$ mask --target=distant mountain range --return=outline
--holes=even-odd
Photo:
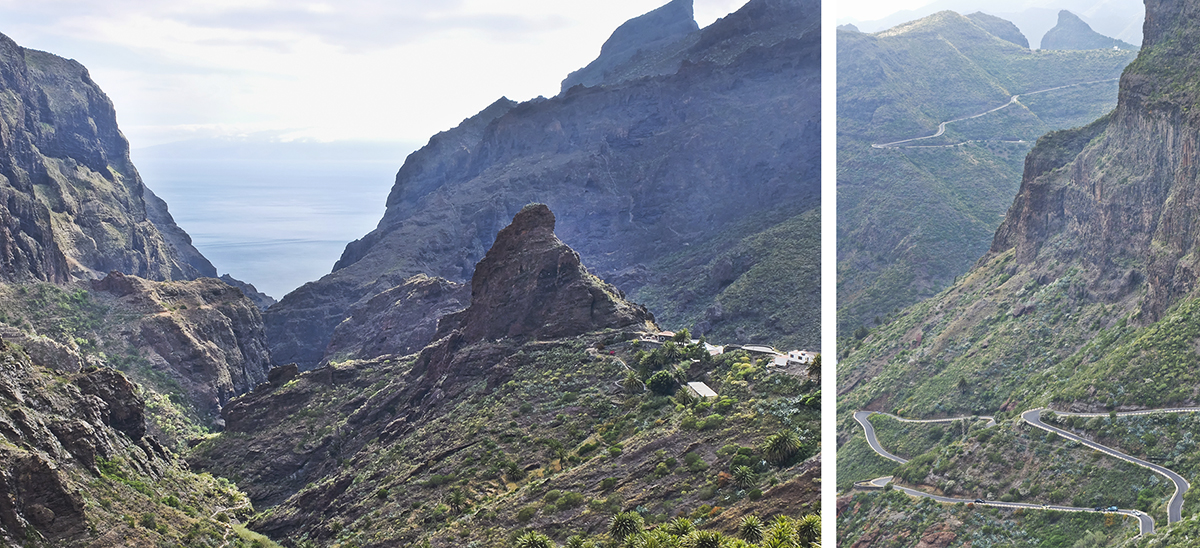
[[[1138,0],[975,0],[938,0],[920,8],[900,11],[878,20],[864,20],[843,15],[838,22],[842,24],[851,23],[863,32],[873,33],[941,11],[949,10],[965,14],[980,11],[1013,22],[1028,39],[1034,50],[1042,47],[1040,41],[1045,34],[1056,25],[1057,15],[1061,10],[1068,10],[1080,17],[1099,33],[1137,45],[1142,43],[1142,24],[1145,12],[1142,2]]]

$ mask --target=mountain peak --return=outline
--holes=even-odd
[[[628,302],[620,291],[589,273],[580,261],[579,255],[554,235],[555,216],[545,204],[529,204],[514,216],[512,223],[499,232],[492,247],[477,265],[471,283],[471,304],[464,312],[449,317],[439,331],[444,332],[451,328],[461,329],[467,341],[513,337],[544,339],[574,336],[599,329],[624,327],[652,322],[654,317],[644,308]]]
[[[571,73],[562,81],[561,90],[565,91],[576,85],[592,86],[605,83],[611,70],[629,60],[640,52],[669,44],[700,28],[695,21],[692,0],[673,0],[667,4],[647,13],[629,20],[618,27],[603,45],[599,56],[585,67]]]
[[[1058,15],[1058,20],[1056,26],[1047,32],[1042,39],[1040,48],[1048,50],[1072,50],[1105,49],[1137,50],[1138,48],[1126,42],[1097,33],[1083,20],[1068,10],[1061,10]]]

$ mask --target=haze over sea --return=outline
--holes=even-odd
[[[133,150],[131,154],[145,184],[166,202],[176,223],[191,235],[194,244],[220,272],[255,285],[258,290],[278,299],[299,286],[329,273],[347,243],[373,230],[384,212],[386,199],[402,161],[416,146],[400,143],[235,142],[207,140],[180,142]]]

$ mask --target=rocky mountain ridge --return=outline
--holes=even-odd
[[[407,159],[388,198],[388,209],[376,230],[348,245],[333,273],[286,296],[265,314],[276,363],[299,362],[304,369],[319,363],[333,331],[353,306],[418,274],[464,283],[503,223],[529,202],[547,203],[558,215],[557,232],[595,271],[633,296],[642,288],[665,284],[666,273],[652,262],[688,246],[709,245],[738,222],[776,212],[797,215],[818,204],[819,24],[809,1],[756,0],[717,23],[688,35],[696,44],[685,51],[687,61],[666,74],[592,87],[574,87],[558,97],[519,104],[502,99],[454,129],[440,134]],[[690,314],[702,315],[722,286],[715,286],[692,298]]]
[[[217,272],[191,244],[186,234],[174,224],[163,202],[147,191],[129,159],[128,144],[117,127],[114,106],[90,78],[83,65],[43,52],[23,48],[0,34],[0,85],[10,99],[0,114],[4,124],[0,137],[4,144],[0,162],[0,227],[0,279],[7,281],[46,281],[61,283],[74,279],[99,278],[112,269],[154,280],[191,279]]]
[[[616,29],[607,41],[602,45],[600,55],[585,67],[571,73],[562,82],[560,91],[565,92],[576,84],[589,87],[605,83],[614,83],[611,71],[618,66],[628,63],[635,57],[671,44],[699,29],[694,19],[692,0],[673,0],[667,4],[647,13],[627,21]]]
[[[1067,10],[1061,10],[1058,15],[1057,24],[1044,35],[1040,44],[1040,49],[1056,50],[1119,49],[1129,51],[1137,51],[1137,47],[1124,41],[1102,35],[1096,32],[1085,22],[1073,13]]]

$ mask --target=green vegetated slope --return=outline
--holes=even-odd
[[[672,324],[702,326],[711,339],[751,344],[771,344],[784,349],[809,348],[820,339],[819,309],[820,279],[820,211],[813,209],[797,214],[791,211],[764,212],[761,216],[727,230],[723,238],[685,248],[658,261],[653,270],[664,272],[662,281],[632,293],[631,299],[644,303],[660,317],[670,317]]]
[[[860,325],[876,325],[888,314],[942,290],[984,253],[1019,184],[1023,160],[1035,140],[1047,131],[1083,125],[1112,109],[1117,99],[1115,80],[1035,93],[1060,86],[1115,79],[1136,54],[1111,51],[1033,51],[994,36],[969,19],[952,12],[943,12],[876,34],[838,32],[838,262],[839,332],[844,337]],[[1013,95],[1021,95],[1018,103],[981,117],[949,124],[942,136],[903,144],[930,148],[874,148],[870,146],[934,134],[940,122],[971,116],[1006,104]]]
[[[131,383],[124,375],[109,368],[92,366],[74,371],[61,370],[62,363],[32,359],[20,344],[0,341],[0,384],[4,386],[0,400],[0,424],[5,436],[0,441],[0,462],[6,471],[7,504],[0,511],[0,536],[9,545],[40,546],[273,546],[270,541],[245,529],[238,522],[254,512],[247,497],[226,479],[194,473],[147,433],[145,397],[152,395]]]
[[[293,539],[297,545],[359,545],[504,546],[531,529],[560,542],[578,534],[602,543],[614,513],[635,510],[647,527],[680,517],[692,519],[699,528],[735,533],[743,516],[752,514],[766,520],[779,513],[796,517],[819,510],[819,458],[804,460],[816,451],[819,414],[817,383],[788,374],[768,372],[740,352],[711,359],[699,346],[646,352],[614,332],[600,332],[576,338],[518,345],[508,341],[476,343],[459,352],[467,360],[483,358],[476,376],[456,375],[432,393],[420,388],[427,380],[409,359],[346,362],[309,372],[278,386],[248,396],[235,405],[228,431],[198,447],[192,465],[235,478],[264,512],[253,519],[254,529]],[[715,401],[697,402],[679,390],[676,378],[704,378],[721,396]],[[785,456],[771,440],[785,431],[798,444]]]
[[[1021,411],[1046,406],[1067,411],[1110,412],[1196,404],[1194,368],[1200,336],[1195,318],[1200,305],[1194,284],[1200,235],[1195,221],[1194,134],[1200,119],[1192,112],[1196,56],[1182,54],[1200,10],[1188,2],[1148,2],[1148,30],[1141,56],[1122,75],[1118,105],[1111,113],[1084,127],[1044,135],[1026,158],[1022,184],[987,253],[949,288],[900,312],[841,349],[839,368],[839,442],[861,454],[861,431],[849,416],[854,410],[880,410],[914,418],[993,414],[1001,424],[961,438],[942,438],[906,465],[892,467],[900,481],[936,489],[975,489],[1020,501],[1054,501],[1090,505],[1116,498],[1116,506],[1141,509],[1158,518],[1159,536],[1147,545],[1171,545],[1180,541],[1161,513],[1173,486],[1143,469],[1134,469],[1020,423]],[[1148,423],[1109,417],[1063,423],[1131,454],[1166,459],[1191,481],[1194,465],[1184,455],[1190,436],[1177,420],[1145,419]],[[850,480],[868,479],[879,470],[861,456],[847,462],[861,468]],[[1183,504],[1184,517],[1198,512],[1193,498]]]
[[[252,347],[264,348],[260,319],[257,324],[258,340],[249,334],[255,331],[256,308],[238,291],[212,278],[194,281],[156,282],[133,280],[138,288],[123,296],[84,283],[61,286],[47,283],[0,284],[0,336],[21,345],[42,364],[74,371],[87,366],[112,367],[129,376],[139,387],[146,404],[149,431],[174,452],[185,449],[186,441],[209,433],[219,415],[218,405],[222,390],[226,398],[235,391],[235,381],[244,392],[258,382],[256,377],[245,378]],[[260,362],[260,378],[265,380],[265,365]]]
[[[919,546],[965,546],[1061,548],[1119,546],[1137,531],[1132,519],[1112,514],[1025,511],[985,507],[975,508],[969,504],[946,506],[924,499],[915,499],[895,490],[857,493],[839,498],[839,543],[843,546],[886,546],[900,548],[911,548]]]

